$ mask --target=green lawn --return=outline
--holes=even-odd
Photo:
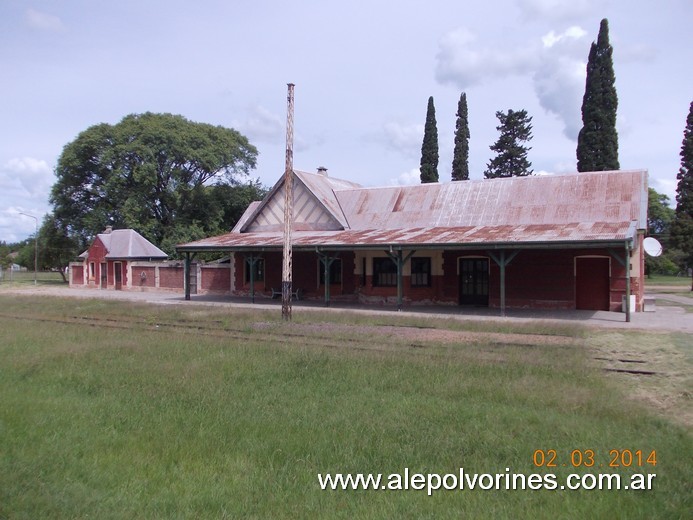
[[[0,288],[4,286],[19,285],[21,286],[30,284],[34,284],[34,280],[36,279],[37,285],[66,285],[60,273],[52,271],[38,271],[35,276],[34,271],[21,271],[15,272],[3,269],[0,279]]]
[[[599,367],[589,344],[600,337],[600,348],[612,349],[610,337],[575,326],[503,325],[504,335],[484,335],[498,328],[494,324],[390,317],[364,318],[295,312],[293,324],[282,323],[278,315],[198,306],[147,306],[118,302],[0,295],[0,518],[670,518],[687,518],[691,510],[691,436],[688,430],[627,397],[631,388]],[[626,477],[637,472],[657,474],[652,491],[582,490],[437,491],[430,497],[422,491],[321,491],[317,473],[403,473],[407,467],[411,473],[506,473],[556,473],[561,480],[570,473],[618,472]],[[609,450],[657,451],[657,465],[625,468],[570,468],[571,450],[595,452],[596,464],[609,465]],[[532,455],[537,450],[557,450],[558,468],[535,468]]]
[[[686,276],[677,276],[654,274],[655,275],[645,276],[645,286],[652,285],[666,286],[679,287],[691,287],[691,278]]]

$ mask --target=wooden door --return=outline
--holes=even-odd
[[[115,286],[115,290],[121,290],[122,288],[122,263],[120,262],[114,262],[114,274]]]
[[[459,266],[459,304],[465,305],[488,306],[489,300],[489,261],[485,258],[461,258]]]
[[[609,258],[581,258],[576,258],[575,273],[575,293],[576,309],[591,310],[609,310],[610,288],[610,263]]]

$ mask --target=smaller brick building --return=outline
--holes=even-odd
[[[74,286],[116,290],[125,290],[142,287],[155,286],[154,274],[157,267],[155,263],[166,259],[168,255],[132,229],[113,230],[110,226],[103,232],[97,235],[89,249],[80,255],[82,262],[73,262],[70,266],[70,285]]]

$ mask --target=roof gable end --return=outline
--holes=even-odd
[[[349,225],[348,221],[341,208],[335,193],[335,189],[354,188],[357,184],[330,178],[322,175],[310,174],[305,172],[293,171],[293,229],[299,231],[335,231],[347,229]],[[262,202],[256,205],[242,216],[243,224],[233,229],[238,232],[270,232],[283,230],[284,222],[284,203],[285,195],[284,184],[285,180],[283,176],[275,185]]]

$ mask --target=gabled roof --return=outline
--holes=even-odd
[[[294,225],[296,229],[332,230],[348,228],[348,221],[339,204],[336,194],[338,190],[361,188],[359,184],[329,177],[321,174],[315,174],[294,170],[293,174],[294,194]],[[263,200],[258,204],[252,203],[233,229],[238,232],[277,231],[283,229],[284,195],[284,177],[282,176]]]
[[[638,229],[646,229],[647,203],[647,171],[637,170],[584,173],[436,183],[399,187],[364,188],[348,182],[313,174],[297,173],[297,178],[319,203],[321,208],[341,224],[338,228],[294,226],[293,245],[298,248],[422,247],[484,247],[530,245],[603,244],[611,246],[633,240]],[[280,181],[266,199],[246,216],[243,224],[230,233],[178,246],[181,251],[214,249],[245,250],[282,248],[282,229],[278,214],[274,225],[252,226],[264,208],[271,206],[274,198],[280,199],[283,210],[283,191],[277,196],[284,182]]]
[[[153,244],[147,240],[134,230],[130,229],[122,229],[98,234],[97,237],[102,243],[107,251],[105,258],[110,259],[164,259],[169,256]],[[85,252],[83,254],[79,256],[85,256]]]

